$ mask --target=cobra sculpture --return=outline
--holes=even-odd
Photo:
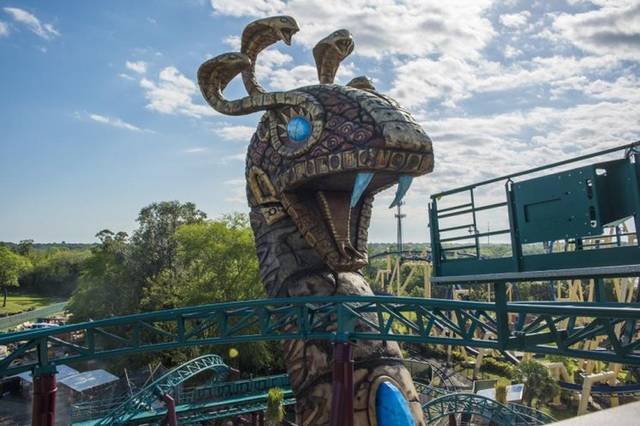
[[[333,84],[340,63],[353,51],[354,43],[348,30],[338,30],[319,42],[313,49],[320,84],[279,92],[268,92],[257,82],[254,63],[261,51],[278,41],[288,44],[299,29],[293,17],[278,16],[253,21],[243,30],[240,52],[222,54],[202,64],[198,71],[198,83],[207,102],[218,112],[229,115],[244,115],[259,111],[265,112],[249,145],[246,162],[247,195],[262,280],[270,297],[283,297],[343,295],[371,295],[372,291],[360,271],[368,263],[367,250],[368,228],[375,194],[398,183],[393,206],[400,202],[415,177],[431,172],[433,168],[432,142],[412,116],[392,99],[378,92],[367,77],[355,78],[345,86]],[[377,425],[381,408],[380,395],[395,392],[396,402],[417,425],[424,425],[419,399],[409,374],[402,364],[399,346],[395,342],[367,341],[354,344],[354,421],[356,425]],[[296,411],[298,422],[307,425],[324,425],[330,422],[332,391],[332,346],[326,341],[305,340],[283,342],[290,382],[297,398]],[[249,95],[237,100],[227,100],[222,93],[230,81],[240,74]],[[366,332],[368,325],[362,321],[357,328]]]

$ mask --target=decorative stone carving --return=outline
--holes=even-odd
[[[343,29],[334,32],[319,42],[313,50],[321,84],[294,89],[286,92],[266,92],[255,77],[255,60],[261,51],[280,40],[289,45],[299,26],[292,17],[279,16],[258,20],[248,25],[242,35],[241,52],[222,54],[204,63],[198,71],[198,80],[203,96],[212,107],[223,114],[240,115],[261,111],[265,112],[249,145],[246,163],[247,195],[262,279],[270,297],[350,295],[371,295],[370,287],[359,271],[368,262],[367,241],[372,204],[376,193],[399,182],[395,203],[400,202],[414,177],[431,172],[433,168],[433,153],[430,139],[407,111],[390,98],[378,92],[367,77],[358,77],[345,86],[335,85],[333,81],[341,61],[353,51],[354,44],[349,32]],[[386,379],[402,392],[418,425],[424,424],[418,397],[409,374],[400,361],[401,353],[396,342],[368,341],[354,343],[355,425],[377,425],[375,403],[376,390]],[[283,342],[291,384],[298,402],[296,410],[299,423],[306,425],[327,425],[330,419],[332,394],[332,348],[330,342],[306,340]],[[223,91],[229,82],[240,73],[249,96],[235,100],[224,99]],[[366,331],[369,326],[362,322],[356,328]]]

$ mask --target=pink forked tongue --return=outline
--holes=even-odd
[[[349,259],[357,258],[362,256],[352,245],[350,237],[350,231],[351,211],[350,204],[351,194],[347,192],[337,191],[317,191],[316,197],[321,209],[322,214],[337,246],[337,248],[341,255]]]

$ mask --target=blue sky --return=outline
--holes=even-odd
[[[94,241],[94,234],[103,228],[132,231],[139,208],[156,200],[192,201],[214,218],[231,211],[246,211],[243,174],[245,149],[259,116],[224,117],[204,104],[194,82],[198,65],[214,55],[238,49],[238,36],[250,20],[275,14],[291,14],[302,26],[291,47],[280,44],[260,55],[257,76],[270,90],[289,89],[316,82],[311,50],[315,43],[335,29],[349,28],[357,46],[338,73],[339,83],[364,74],[373,78],[378,89],[393,96],[414,113],[434,142],[437,171],[416,181],[407,197],[406,241],[426,241],[426,206],[429,193],[590,151],[640,139],[640,4],[626,0],[512,1],[467,0],[451,1],[404,1],[262,0],[58,2],[0,0],[0,240]],[[395,238],[393,212],[387,209],[394,189],[377,197],[369,240],[392,242]],[[235,82],[228,91],[229,97],[242,96],[241,86]]]

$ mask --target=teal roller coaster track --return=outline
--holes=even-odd
[[[0,377],[31,370],[53,369],[57,364],[93,359],[101,359],[138,353],[204,345],[214,345],[256,341],[294,339],[314,339],[335,341],[380,340],[467,346],[569,356],[640,365],[640,341],[636,334],[624,336],[622,324],[640,319],[640,308],[637,304],[552,302],[504,303],[473,302],[432,299],[374,296],[363,297],[341,296],[274,299],[224,303],[147,313],[18,333],[0,335],[0,344],[10,347],[10,354],[0,362]],[[596,351],[583,344],[598,336],[606,336],[608,343]],[[370,331],[363,332],[354,327],[358,320],[370,326]],[[519,320],[509,324],[508,316],[516,316]],[[34,354],[30,359],[23,355]]]
[[[209,346],[257,341],[304,339],[329,340],[342,347],[354,341],[377,340],[464,346],[567,356],[640,366],[640,303],[609,303],[605,296],[604,278],[640,276],[640,244],[640,142],[631,144],[433,195],[429,209],[434,275],[431,282],[437,285],[492,283],[496,302],[484,302],[380,296],[338,296],[239,301],[138,314],[52,328],[0,335],[0,345],[8,346],[8,355],[0,361],[0,377],[31,370],[34,374],[34,412],[46,420],[33,419],[35,424],[52,424],[53,415],[49,395],[55,392],[55,367],[59,364],[196,346]],[[595,279],[595,302],[507,302],[506,284],[524,281],[547,281],[564,279]],[[480,237],[508,234],[513,252],[507,257],[486,260],[481,254]],[[624,150],[624,158],[581,167],[520,181],[521,176]],[[509,227],[488,233],[478,232],[476,213],[506,208]],[[445,412],[456,413],[460,410],[476,410],[481,416],[491,403],[470,397],[464,402],[445,395],[436,399]],[[530,254],[525,249],[526,245],[562,239],[576,249],[560,253]],[[476,205],[477,194],[487,185],[503,182],[505,191],[505,202]],[[601,236],[605,229],[621,222],[632,220],[634,231],[622,235],[617,232],[615,243],[591,242]],[[445,198],[463,194],[470,196],[466,204],[447,205]],[[605,338],[596,350],[590,343],[596,338]],[[446,224],[452,217],[467,224]],[[469,235],[450,235],[468,229]]]

